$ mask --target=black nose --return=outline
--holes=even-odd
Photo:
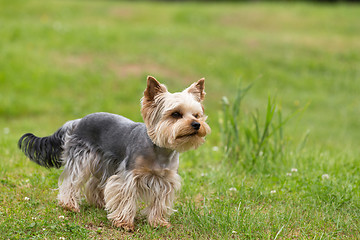
[[[199,130],[199,129],[201,125],[199,122],[193,121],[191,124],[191,125],[195,130]]]

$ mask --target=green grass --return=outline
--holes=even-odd
[[[360,193],[359,189],[360,101],[360,25],[359,19],[360,6],[354,5],[243,3],[226,3],[218,4],[189,3],[94,1],[10,1],[0,0],[0,239],[115,239],[159,239],[356,239],[360,234]],[[171,91],[180,90],[202,77],[206,78],[206,96],[205,107],[212,133],[202,148],[182,154],[179,172],[183,179],[182,189],[174,206],[178,211],[171,216],[172,229],[151,229],[143,218],[137,219],[135,233],[127,233],[113,227],[106,218],[106,212],[83,204],[79,214],[68,212],[57,206],[56,197],[57,180],[61,170],[47,170],[32,163],[16,148],[17,140],[24,132],[32,132],[40,136],[50,135],[67,120],[79,118],[91,112],[106,111],[124,115],[136,121],[141,121],[139,103],[148,73],[166,84]],[[251,89],[240,100],[237,89],[243,89],[251,83]]]

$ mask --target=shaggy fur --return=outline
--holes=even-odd
[[[20,139],[18,144],[20,149],[34,162],[47,168],[54,167],[59,168],[63,165],[64,169],[59,179],[59,192],[58,197],[59,205],[68,210],[79,212],[80,208],[79,204],[83,195],[90,204],[100,208],[105,208],[108,213],[108,218],[115,226],[130,230],[134,230],[134,220],[137,210],[137,204],[139,200],[144,201],[148,206],[141,212],[148,217],[149,224],[155,227],[160,226],[170,227],[167,217],[171,214],[176,191],[180,189],[180,177],[177,172],[179,163],[179,153],[200,146],[204,141],[204,137],[210,132],[210,128],[205,121],[204,109],[202,103],[205,95],[204,88],[204,78],[200,80],[181,92],[172,94],[153,77],[148,77],[147,86],[144,92],[141,111],[145,123],[137,123],[119,115],[107,113],[94,113],[77,120],[70,121],[65,124],[51,136],[40,138],[30,133],[23,135]]]

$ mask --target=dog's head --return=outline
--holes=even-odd
[[[204,109],[202,103],[205,96],[204,87],[204,83],[205,79],[201,79],[193,84],[182,92],[172,93],[168,92],[166,86],[161,84],[154,78],[149,76],[147,80],[147,87],[143,93],[141,113],[147,128],[147,131],[150,138],[157,146],[175,150],[181,152],[196,148],[201,145],[205,141],[204,137],[210,133],[211,129],[205,121],[207,117],[204,114]]]

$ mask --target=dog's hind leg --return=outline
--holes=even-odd
[[[88,180],[90,176],[89,162],[93,156],[89,148],[79,142],[75,137],[71,136],[67,136],[65,140],[64,151],[62,157],[64,164],[64,170],[59,179],[59,192],[58,196],[59,204],[66,209],[72,211],[79,212],[80,210],[79,203],[81,199],[81,193],[83,188],[85,184]]]
[[[83,169],[80,166],[79,168],[72,166],[65,166],[65,168],[59,179],[59,193],[58,195],[59,205],[68,210],[76,212],[80,211],[79,203],[81,199],[81,191],[84,185],[89,177],[90,174],[87,168]]]
[[[105,207],[104,194],[104,190],[101,186],[101,180],[93,176],[92,176],[88,182],[87,183],[85,189],[85,195],[87,200],[90,204],[95,206],[99,208],[101,208]]]
[[[62,179],[61,184],[59,180],[59,192],[58,197],[59,205],[66,209],[71,211],[78,212],[80,211],[79,205],[80,195],[81,197],[80,191],[76,185],[72,182],[71,177],[72,176],[69,176],[68,170],[64,170],[64,171],[61,176]]]

